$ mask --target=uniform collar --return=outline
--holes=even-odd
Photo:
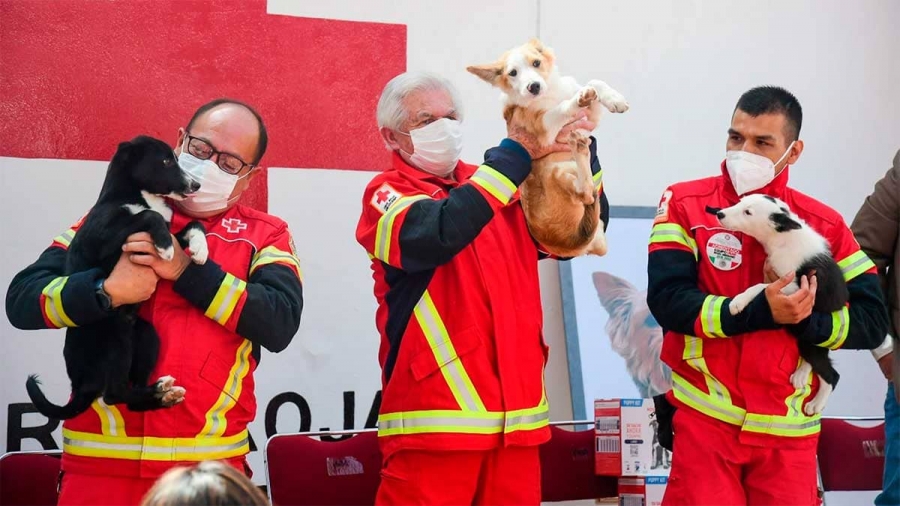
[[[789,180],[789,172],[790,166],[785,166],[775,179],[763,188],[749,192],[744,195],[757,194],[763,194],[782,199]],[[724,182],[723,187],[724,195],[731,204],[736,204],[740,199],[735,190],[727,170],[725,161],[722,161],[720,168]]]

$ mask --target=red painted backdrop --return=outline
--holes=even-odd
[[[325,20],[266,14],[266,0],[91,0],[3,0],[0,5],[3,33],[0,39],[0,156],[100,160],[110,159],[118,143],[139,134],[148,134],[175,143],[178,128],[184,126],[198,105],[223,95],[245,101],[257,108],[269,128],[270,146],[262,162],[263,166],[376,170],[387,164],[387,156],[375,127],[375,108],[379,93],[389,79],[405,70],[406,28],[402,25]],[[267,180],[263,174],[256,179],[244,202],[264,210],[267,206]]]

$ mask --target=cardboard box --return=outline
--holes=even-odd
[[[619,506],[661,506],[667,484],[668,476],[648,476],[646,477],[624,477],[619,479],[618,484]]]
[[[655,416],[655,408],[652,399],[595,399],[595,474],[607,476],[630,476],[667,475],[671,456],[668,451],[659,446],[655,431],[657,427]]]

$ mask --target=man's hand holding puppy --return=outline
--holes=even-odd
[[[109,276],[103,283],[103,288],[110,297],[112,307],[116,308],[125,305],[136,304],[148,300],[155,291],[159,278],[152,268],[143,266],[131,261],[131,255],[124,251]],[[149,238],[149,234],[144,234]]]
[[[173,236],[174,256],[169,262],[161,258],[149,234],[144,232],[130,235],[123,246],[123,250],[134,264],[151,269],[159,278],[172,281],[176,281],[190,264],[191,259]]]
[[[765,290],[765,295],[770,307],[774,322],[785,325],[799,323],[811,315],[815,299],[817,284],[815,274],[810,277],[802,276],[799,290],[789,296],[780,291],[793,282],[796,274],[791,272],[786,275],[771,282]],[[771,275],[767,273],[767,279]]]

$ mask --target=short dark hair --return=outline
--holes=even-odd
[[[268,140],[267,130],[259,113],[251,106],[241,101],[228,98],[220,98],[211,101],[199,107],[191,118],[187,126],[188,131],[192,127],[196,120],[209,111],[221,105],[232,104],[240,106],[248,110],[254,116],[258,123],[259,130],[257,148],[254,159],[251,163],[255,165],[261,160],[267,148]]]
[[[783,114],[786,118],[786,129],[785,134],[788,141],[794,141],[798,139],[802,123],[802,109],[798,100],[793,94],[783,88],[775,86],[760,86],[752,89],[744,93],[738,101],[734,111],[740,110],[753,117],[765,114]]]

